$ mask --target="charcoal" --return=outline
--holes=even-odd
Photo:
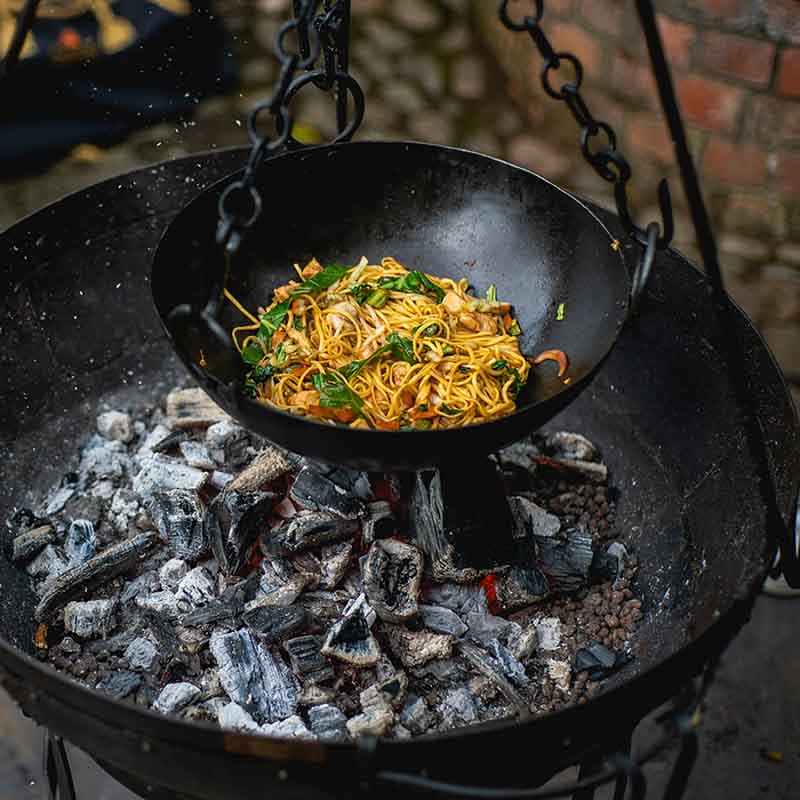
[[[276,548],[278,552],[289,555],[336,542],[353,537],[359,530],[359,524],[357,520],[345,519],[332,513],[322,512],[311,512],[306,514],[298,514],[268,534],[269,545]]]
[[[470,613],[488,614],[488,608],[485,593],[480,585],[465,585],[453,583],[432,584],[425,589],[423,597],[427,604],[442,606],[451,610],[463,617]]]
[[[366,515],[363,525],[362,537],[365,545],[370,545],[373,541],[391,536],[397,531],[397,521],[388,502],[384,501],[375,501],[367,504]]]
[[[116,625],[115,613],[117,605],[116,600],[111,599],[93,600],[79,602],[71,602],[66,605],[64,612],[64,624],[67,631],[83,639],[102,637],[105,638]]]
[[[259,593],[253,601],[245,607],[249,609],[261,606],[291,606],[303,591],[306,585],[307,579],[304,575],[296,574],[289,578],[286,582],[266,594],[262,594],[259,586]]]
[[[365,506],[363,501],[364,483],[366,484],[366,493],[369,497],[369,483],[365,474],[337,468],[306,464],[297,475],[290,490],[290,497],[301,506],[309,510],[330,513],[345,519],[354,520],[365,515]]]
[[[95,555],[98,543],[93,523],[88,520],[78,519],[70,524],[64,545],[64,551],[71,567],[83,564]]]
[[[504,696],[515,708],[518,714],[528,714],[528,705],[522,696],[506,677],[502,668],[494,658],[479,647],[472,643],[465,640],[459,640],[458,645],[459,651],[476,670],[486,677],[493,681]]]
[[[206,518],[206,535],[222,571],[225,575],[240,575],[247,564],[251,545],[255,542],[271,509],[276,495],[270,492],[236,492],[228,490],[217,496],[210,506]]]
[[[69,564],[54,544],[49,544],[34,558],[30,562],[26,567],[26,571],[35,578],[40,579],[44,579],[45,585],[49,585],[58,577],[69,569]]]
[[[176,603],[179,612],[187,613],[206,604],[216,598],[216,587],[214,579],[210,572],[204,567],[200,566],[189,571],[181,581],[175,593]]]
[[[570,666],[567,662],[559,660],[551,659],[546,662],[548,674],[558,688],[563,692],[568,691],[571,685],[571,671]]]
[[[466,615],[465,620],[468,627],[470,638],[484,644],[488,644],[491,640],[496,638],[505,642],[519,627],[513,622],[502,617],[496,616],[486,612],[471,612]]]
[[[266,552],[261,563],[261,573],[259,581],[258,590],[258,595],[267,595],[277,590],[288,581],[293,575],[290,563],[281,556]]]
[[[362,713],[350,719],[346,723],[347,730],[354,739],[366,735],[375,736],[384,736],[393,725],[395,716],[389,705],[381,704],[379,705],[371,706]]]
[[[396,539],[374,541],[369,551],[363,572],[363,585],[368,601],[379,617],[387,622],[402,622],[417,615],[419,608],[417,599],[423,575],[423,558],[421,552],[414,546]]]
[[[347,605],[340,620],[332,626],[325,639],[321,652],[325,655],[358,667],[372,666],[377,662],[381,654],[379,646],[371,631],[371,627],[375,614],[365,601],[365,596],[362,594]]]
[[[153,455],[145,460],[133,483],[133,491],[144,500],[158,492],[167,492],[173,490],[182,490],[192,492],[199,491],[206,483],[208,476],[206,472],[185,465],[176,459],[160,455]]]
[[[516,468],[526,472],[531,472],[535,470],[534,459],[541,454],[539,449],[532,443],[528,440],[522,440],[511,445],[499,451],[496,455],[502,467],[507,468]]]
[[[57,577],[50,585],[35,609],[34,616],[37,621],[41,622],[58,606],[66,602],[86,589],[102,584],[134,567],[139,561],[144,556],[158,544],[158,535],[154,532],[146,532],[112,546],[95,556],[86,563],[69,569]]]
[[[167,395],[166,404],[167,419],[172,427],[181,429],[206,427],[217,422],[230,419],[226,413],[210,399],[202,389],[194,387],[185,389],[174,389]]]
[[[312,732],[322,741],[345,741],[350,737],[346,726],[347,718],[336,706],[325,704],[316,706],[310,709],[308,714]]]
[[[306,589],[313,590],[319,587],[321,576],[321,566],[319,558],[311,552],[303,552],[291,558],[291,564],[298,574],[306,578],[306,585]]]
[[[179,447],[181,455],[188,466],[205,470],[214,471],[217,465],[211,457],[205,444],[194,440],[187,440],[180,443]]]
[[[121,631],[108,639],[97,641],[89,641],[84,643],[83,651],[96,655],[102,652],[113,654],[123,654],[125,650],[129,645],[137,636],[136,627]]]
[[[125,445],[118,441],[109,441],[95,434],[89,440],[83,450],[78,472],[81,477],[81,485],[85,486],[93,480],[107,479],[118,480],[127,474],[131,466]]]
[[[171,713],[176,713],[182,710],[196,700],[201,695],[201,690],[192,684],[187,682],[180,682],[166,685],[161,691],[153,706],[153,710],[164,714]]]
[[[165,591],[151,593],[146,595],[137,595],[135,602],[137,607],[146,611],[169,618],[177,618],[180,612],[178,607],[176,595],[173,592]]]
[[[403,706],[407,693],[409,680],[405,672],[401,670],[371,685],[360,693],[360,701],[363,709],[376,704],[389,704],[395,709],[399,709]]]
[[[160,584],[157,573],[153,571],[148,571],[126,583],[119,597],[121,604],[125,605],[140,595],[145,595],[159,588]]]
[[[327,589],[332,589],[336,587],[345,575],[349,566],[353,551],[353,543],[348,541],[322,547],[320,555],[321,570],[320,575],[320,587]]]
[[[60,642],[59,647],[64,654],[75,655],[81,652],[81,645],[76,641],[70,637],[67,636]]]
[[[435,632],[449,634],[457,638],[463,635],[468,630],[467,626],[456,613],[442,606],[420,605],[419,612],[424,626]]]
[[[221,707],[216,718],[220,726],[225,729],[246,732],[258,733],[260,729],[259,725],[247,711],[235,702],[231,702]]]
[[[495,584],[497,601],[501,608],[505,611],[523,608],[546,599],[550,593],[550,585],[547,578],[543,572],[535,566],[515,565],[507,572],[499,576]]]
[[[531,539],[531,537],[549,537],[554,535],[560,530],[561,524],[558,517],[548,512],[525,497],[519,496],[508,497],[508,502],[512,517],[514,536],[518,539]]]
[[[273,513],[282,519],[286,520],[290,519],[298,514],[298,509],[289,497],[285,497],[273,507]]]
[[[308,613],[304,608],[295,606],[283,607],[260,606],[245,612],[242,616],[242,620],[250,630],[259,635],[262,641],[266,643],[276,642],[289,637],[306,627],[309,620]]]
[[[57,489],[49,496],[49,500],[45,506],[45,513],[48,515],[53,515],[63,510],[68,501],[72,498],[75,493],[75,486],[64,486]]]
[[[606,551],[607,555],[616,559],[616,567],[614,577],[613,575],[614,587],[616,588],[618,582],[620,581],[624,574],[626,562],[628,561],[629,557],[628,551],[621,542],[612,542],[608,547]]]
[[[178,429],[157,440],[149,449],[153,453],[167,453],[177,448],[188,439],[188,434],[186,430]]]
[[[418,734],[425,733],[430,727],[433,721],[430,713],[424,699],[415,695],[409,695],[400,716],[400,720],[403,726],[413,733]]]
[[[560,431],[552,434],[547,437],[544,444],[546,451],[552,456],[556,458],[578,461],[598,461],[598,451],[592,442],[580,434],[564,431]]]
[[[589,571],[593,560],[592,537],[575,529],[568,531],[565,540],[550,538],[536,538],[537,562],[547,577],[554,590],[565,593],[578,591],[588,584]]]
[[[260,490],[266,485],[282,477],[291,471],[296,465],[296,458],[272,445],[258,453],[252,461],[240,472],[233,478],[227,489],[233,492],[254,492]]]
[[[110,411],[99,415],[97,418],[97,428],[100,435],[107,439],[118,441],[125,443],[130,443],[134,437],[134,433],[133,424],[131,418],[128,414],[117,411]]]
[[[147,672],[153,667],[158,658],[158,652],[155,646],[150,640],[143,637],[138,637],[131,642],[124,654],[131,668]]]
[[[159,654],[162,659],[166,660],[179,656],[179,650],[180,644],[174,625],[163,615],[149,610],[145,611],[144,618],[147,623],[149,634],[156,644]]]
[[[40,525],[17,536],[13,541],[11,559],[15,563],[23,563],[30,560],[48,545],[53,543],[56,538],[54,528],[49,524]]]
[[[218,470],[214,470],[209,476],[208,485],[217,491],[221,491],[231,484],[234,476],[230,473]]]
[[[525,688],[530,683],[524,667],[506,647],[504,647],[496,638],[489,643],[489,650],[507,678],[518,687]]]
[[[204,632],[196,628],[181,626],[176,629],[176,637],[180,647],[181,653],[191,655],[198,654],[207,647],[209,638]],[[187,659],[181,658],[184,663],[187,663]]]
[[[605,483],[608,478],[608,469],[604,464],[587,461],[540,456],[535,461],[542,470],[551,472],[555,476],[563,479],[577,481],[589,481],[595,483]]]
[[[210,648],[218,666],[221,682],[229,697],[255,716],[258,721],[274,722],[292,715],[297,707],[297,687],[293,676],[283,662],[258,643],[249,631],[243,629],[236,632],[224,634],[216,632],[211,636]]]
[[[452,636],[425,631],[411,631],[396,625],[384,625],[383,630],[392,653],[408,668],[420,667],[433,660],[450,658],[454,640]]]
[[[321,653],[322,641],[321,637],[310,635],[306,635],[287,640],[284,644],[284,648],[289,656],[292,667],[295,672],[307,679],[317,683],[321,683],[334,677],[334,670]]]
[[[539,619],[534,622],[537,634],[538,648],[543,651],[547,652],[557,650],[561,644],[561,623],[559,618],[553,617]]]
[[[338,693],[335,688],[320,686],[312,680],[310,680],[303,685],[301,692],[298,698],[298,705],[310,707],[332,703],[336,698]]]
[[[612,651],[597,641],[591,641],[575,653],[573,665],[573,670],[576,674],[585,671],[589,671],[589,679],[595,681],[601,680],[607,677],[616,670],[630,661],[632,657],[630,653]]]
[[[294,715],[286,719],[261,726],[260,733],[265,736],[280,738],[290,738],[310,740],[316,739],[316,736],[307,728],[305,724],[299,716]]]
[[[228,419],[212,424],[206,432],[206,443],[210,456],[218,465],[233,468],[243,467],[251,459],[251,443],[248,431]]]
[[[330,626],[340,618],[345,607],[351,598],[341,591],[334,592],[318,591],[304,594],[299,601],[308,611],[314,620],[325,626]]]
[[[187,614],[181,617],[181,623],[185,626],[199,626],[207,624],[225,622],[233,622],[241,611],[242,606],[226,601],[220,599],[218,600],[211,600],[204,605],[191,611]]]
[[[95,688],[117,699],[122,699],[132,694],[139,688],[142,678],[136,673],[125,670],[117,670],[103,677],[97,684]]]
[[[161,585],[164,589],[175,592],[180,582],[188,572],[188,566],[185,560],[178,558],[171,558],[163,564],[159,572],[159,577]]]
[[[182,489],[175,489],[168,491],[157,491],[148,496],[145,501],[145,506],[160,534],[163,541],[167,543],[171,551],[176,557],[190,561],[196,560],[208,551],[209,543],[204,524],[204,510],[196,491]]]
[[[469,724],[477,720],[477,710],[472,696],[466,687],[454,688],[446,692],[439,707],[439,711],[444,728],[455,728],[465,724]]]

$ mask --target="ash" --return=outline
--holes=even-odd
[[[284,451],[238,427],[198,389],[175,389],[160,408],[133,415],[116,408],[98,415],[97,431],[83,445],[79,465],[43,498],[38,509],[18,509],[9,521],[8,558],[29,575],[38,598],[36,646],[39,657],[91,688],[166,714],[267,736],[344,741],[367,735],[407,738],[492,720],[544,714],[585,700],[602,689],[603,681],[632,658],[628,641],[643,611],[632,590],[636,561],[617,538],[608,472],[595,445],[580,435],[563,431],[517,443],[492,458],[506,492],[513,535],[513,560],[490,571],[461,568],[446,551],[448,507],[436,472],[401,478],[326,466]]]

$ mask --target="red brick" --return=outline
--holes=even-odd
[[[717,31],[703,31],[701,45],[697,51],[700,63],[710,71],[745,82],[765,89],[769,85],[776,48],[775,44]]]
[[[766,146],[778,146],[795,144],[800,141],[800,103],[766,95],[757,95],[751,98],[749,109],[744,116],[745,122],[745,135],[747,139],[755,140]]]
[[[754,145],[737,145],[717,137],[712,137],[706,146],[703,156],[702,169],[706,175],[720,182],[740,186],[757,186],[762,184],[767,176],[767,153]]]
[[[786,236],[786,217],[785,210],[779,199],[770,192],[762,192],[757,194],[747,193],[740,191],[732,191],[726,200],[724,214],[722,220],[724,230],[737,232],[745,235],[770,238]]]
[[[765,25],[768,34],[777,40],[800,44],[800,17],[797,0],[761,0],[760,4],[766,16]]]
[[[705,129],[723,133],[733,133],[736,129],[739,114],[745,93],[740,89],[716,81],[695,76],[687,76],[676,80],[676,88],[682,110],[687,120]]]
[[[785,49],[780,55],[777,79],[777,92],[781,95],[800,98],[800,48]]]
[[[645,114],[637,114],[630,122],[627,128],[627,134],[623,150],[628,141],[633,150],[646,154],[662,163],[673,163],[673,148],[670,136],[666,127],[657,114]]]
[[[597,2],[597,0],[582,0],[580,8],[581,15],[593,29],[611,35],[618,36],[622,34],[624,27],[625,3],[620,0],[604,0],[604,2]]]
[[[591,34],[577,25],[562,22],[543,26],[556,52],[570,52],[577,56],[583,65],[586,78],[598,76],[602,65],[603,51],[602,43]],[[568,65],[563,67],[564,75],[559,77],[551,73],[552,86],[557,90],[561,83],[572,79],[572,69]]]
[[[779,191],[783,193],[796,195],[800,194],[800,153],[784,151],[776,155],[774,163],[774,176],[776,185]]]
[[[688,69],[690,65],[691,55],[691,49],[696,37],[696,30],[692,25],[675,20],[663,14],[658,14],[658,22],[666,55],[673,68]]]
[[[658,104],[658,96],[651,70],[642,62],[621,49],[617,49],[613,55],[611,73],[613,91],[624,97],[642,102],[646,106],[655,108]]]

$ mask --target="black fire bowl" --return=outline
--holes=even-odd
[[[85,750],[133,786],[162,788],[185,798],[299,798],[352,797],[377,767],[468,783],[509,786],[537,784],[590,751],[622,740],[640,718],[666,699],[726,646],[746,620],[774,552],[764,533],[765,510],[742,428],[742,415],[720,355],[722,338],[705,278],[676,252],[660,253],[639,313],[592,385],[552,425],[580,431],[599,444],[619,493],[618,524],[639,558],[644,617],[633,641],[634,660],[610,680],[604,693],[586,704],[532,721],[495,723],[413,741],[378,742],[373,749],[261,739],[163,717],[84,688],[32,658],[34,596],[24,575],[0,557],[0,680],[30,716]],[[33,215],[2,235],[2,351],[0,419],[0,517],[29,502],[76,463],[79,443],[93,428],[98,401],[135,406],[159,401],[185,375],[165,341],[151,303],[147,277],[154,248],[169,219],[200,190],[242,165],[244,150],[190,157],[136,172],[87,189]],[[737,315],[736,328],[772,462],[782,512],[788,518],[800,476],[800,436],[791,400],[773,357],[744,315]],[[381,796],[392,796],[387,786],[376,786]]]

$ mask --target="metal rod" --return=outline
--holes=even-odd
[[[677,100],[670,70],[664,51],[653,6],[652,0],[637,0],[636,5],[645,37],[662,106],[673,143],[682,181],[706,274],[715,290],[724,292],[724,281],[719,264],[717,247],[706,205],[703,199],[693,158],[689,149],[684,126]]]
[[[349,72],[349,49],[351,30],[351,0],[342,0],[342,11],[341,28],[337,35],[337,53],[339,61],[336,69],[345,73]],[[336,103],[337,125],[338,132],[341,133],[346,129],[348,120],[348,91],[346,86],[338,85],[336,89]]]
[[[0,66],[0,81],[6,78],[17,64],[25,41],[34,23],[40,0],[27,0],[17,20],[16,28],[8,50]]]

